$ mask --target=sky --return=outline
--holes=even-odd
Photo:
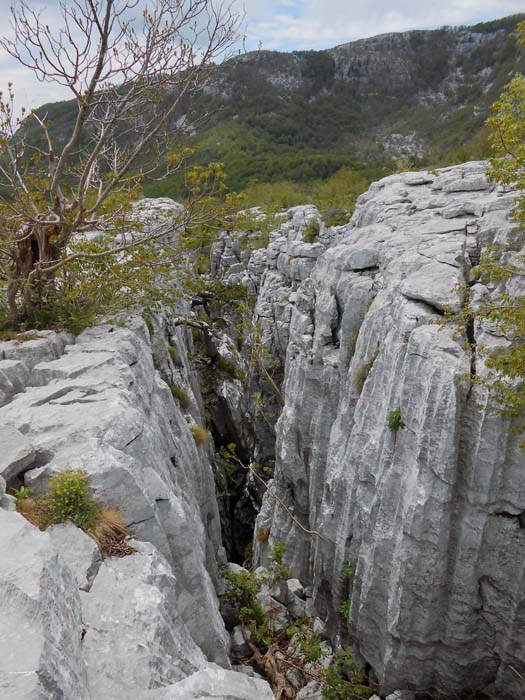
[[[445,25],[470,24],[524,11],[523,0],[292,0],[233,0],[245,14],[244,32],[246,36],[245,47],[249,50],[259,48],[285,51],[327,48],[353,40],[388,32],[439,27]],[[30,108],[69,97],[66,90],[51,84],[39,83],[27,69],[20,66],[0,48],[0,90],[5,90],[8,81],[12,80],[18,104]],[[52,26],[59,26],[59,0],[26,0],[27,4],[38,8],[46,22]],[[14,0],[0,0],[0,37],[9,34],[9,8]]]

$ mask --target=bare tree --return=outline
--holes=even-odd
[[[202,88],[212,61],[229,49],[237,39],[239,16],[229,5],[215,4],[215,0],[143,0],[91,0],[64,0],[61,4],[61,28],[50,27],[39,14],[23,2],[10,11],[14,39],[2,38],[0,45],[40,80],[69,88],[75,103],[75,120],[70,132],[64,135],[49,127],[47,116],[40,110],[16,116],[12,84],[5,95],[0,94],[0,271],[4,276],[9,321],[29,320],[50,295],[56,294],[55,275],[72,261],[111,253],[107,250],[100,252],[70,252],[72,235],[95,229],[116,233],[126,225],[130,194],[144,175],[159,176],[159,162],[163,163],[164,175],[181,166],[182,155],[166,157],[166,135],[182,127],[192,96]],[[111,254],[164,235],[165,227],[140,234],[112,249]],[[155,164],[144,170],[144,162]]]

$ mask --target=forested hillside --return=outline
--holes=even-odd
[[[483,126],[490,107],[512,75],[525,67],[513,34],[520,15],[466,27],[388,34],[345,44],[329,50],[285,53],[261,51],[240,55],[212,68],[208,82],[190,111],[183,104],[170,125],[171,132],[183,128],[189,137],[189,145],[198,149],[193,157],[197,162],[224,161],[231,190],[242,190],[252,183],[291,180],[301,183],[326,178],[343,166],[359,170],[370,179],[392,171],[401,159],[403,165],[439,165],[487,155],[488,150]],[[43,106],[53,129],[67,135],[74,112],[72,102]],[[145,194],[179,196],[183,177],[179,174],[161,182],[145,182]]]

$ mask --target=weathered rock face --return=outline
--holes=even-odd
[[[96,496],[121,509],[130,528],[140,539],[152,542],[175,567],[180,586],[179,611],[190,627],[195,638],[214,660],[227,663],[228,644],[219,615],[212,579],[217,573],[215,554],[221,542],[213,473],[205,448],[196,446],[185,417],[174,401],[168,385],[155,370],[148,331],[141,321],[127,330],[108,325],[86,331],[71,344],[64,345],[59,357],[38,356],[38,347],[53,340],[30,340],[14,349],[31,358],[26,388],[0,409],[0,422],[22,432],[37,456],[32,470],[25,460],[13,462],[25,475],[25,482],[38,488],[52,472],[68,467],[84,469],[91,477]],[[198,609],[208,611],[204,618],[195,614]],[[10,351],[12,342],[3,344]],[[165,348],[166,362],[171,361]],[[14,476],[12,467],[7,478]],[[199,416],[195,403],[194,416]]]
[[[0,487],[0,600],[1,696],[14,700],[85,700],[151,697],[207,698],[216,678],[222,696],[238,700],[271,696],[267,682],[256,682],[230,671],[222,673],[209,659],[229,668],[229,637],[219,613],[215,584],[219,581],[217,555],[222,545],[215,489],[213,455],[208,447],[196,445],[189,426],[201,421],[198,381],[185,353],[191,337],[182,329],[169,328],[166,319],[158,318],[153,338],[141,319],[130,318],[126,328],[103,324],[76,337],[44,332],[0,344],[0,372],[14,378],[0,410],[2,449]],[[96,498],[121,510],[129,530],[137,536],[136,553],[121,559],[101,559],[93,541],[70,523],[41,532],[12,511],[13,501],[4,489],[24,483],[39,491],[54,472],[66,468],[81,468],[90,475]],[[173,397],[168,384],[176,384],[187,392],[186,415]],[[167,695],[154,695],[154,689],[166,689]],[[166,338],[176,350],[170,355]]]
[[[485,179],[483,163],[472,163],[431,173],[397,174],[374,184],[360,199],[350,226],[338,228],[332,240],[308,245],[286,228],[273,235],[257,308],[269,304],[263,320],[278,312],[281,320],[275,330],[286,343],[285,406],[277,425],[276,472],[273,488],[303,526],[321,535],[306,535],[274,499],[267,497],[257,523],[258,530],[270,529],[268,544],[254,543],[259,561],[264,563],[273,541],[285,542],[288,562],[295,576],[313,585],[318,609],[327,615],[334,635],[338,631],[341,603],[350,597],[349,627],[357,656],[373,670],[386,693],[396,688],[431,690],[446,693],[482,690],[515,700],[525,693],[525,528],[525,456],[505,419],[490,411],[487,393],[479,387],[469,388],[469,372],[484,372],[480,357],[465,349],[466,334],[437,326],[445,307],[456,307],[483,245],[504,240],[512,227],[507,218],[513,196],[495,190]],[[504,342],[488,325],[468,329],[469,340],[486,345]],[[387,426],[388,414],[399,408],[404,428],[391,432]],[[341,571],[347,564],[354,568],[353,583]],[[476,294],[494,293],[478,284]]]
[[[47,533],[42,533],[27,522],[21,515],[0,509],[0,696],[16,700],[43,700],[65,698],[89,699],[85,666],[81,650],[81,606],[77,586],[72,574],[55,550]]]
[[[486,180],[484,163],[472,163],[431,173],[405,173],[381,180],[362,196],[350,225],[328,230],[321,224],[314,242],[305,241],[305,230],[320,214],[311,206],[291,209],[266,248],[247,256],[226,236],[214,252],[216,269],[225,280],[243,283],[256,298],[255,311],[267,355],[285,364],[284,405],[276,427],[276,469],[272,487],[257,520],[256,557],[263,565],[274,542],[282,540],[293,575],[307,585],[304,597],[291,595],[301,583],[290,581],[285,596],[293,596],[296,616],[320,614],[333,638],[340,632],[342,603],[351,601],[347,623],[357,658],[376,676],[385,695],[396,688],[449,694],[482,691],[501,700],[522,700],[525,693],[525,457],[507,421],[492,411],[485,389],[469,386],[468,375],[485,371],[475,344],[494,346],[507,342],[487,323],[459,330],[438,326],[446,308],[460,305],[463,285],[471,285],[473,300],[496,293],[470,278],[484,245],[507,239],[513,194],[496,191]],[[75,337],[46,331],[0,345],[0,694],[15,700],[99,700],[205,700],[271,700],[266,682],[229,670],[230,639],[219,614],[216,592],[221,541],[212,449],[195,443],[189,426],[202,421],[203,406],[198,375],[188,359],[191,335],[159,317],[152,336],[142,321],[130,318],[127,328],[104,324]],[[100,499],[119,508],[137,540],[135,555],[101,561],[88,537],[68,524],[41,533],[12,511],[14,501],[4,490],[24,483],[41,490],[51,474],[68,466],[86,470]],[[241,446],[253,442],[253,456],[271,454],[272,420],[265,433],[254,414],[245,415],[245,384],[231,377],[220,382],[225,440],[236,430]],[[175,384],[187,394],[184,411],[169,389]],[[387,419],[397,409],[403,425],[390,432]],[[233,340],[224,337],[224,356],[235,357]]]

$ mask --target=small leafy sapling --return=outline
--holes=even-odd
[[[400,429],[404,429],[405,425],[402,419],[401,413],[401,409],[398,407],[390,412],[388,416],[387,421],[388,429],[392,432],[396,432]]]

